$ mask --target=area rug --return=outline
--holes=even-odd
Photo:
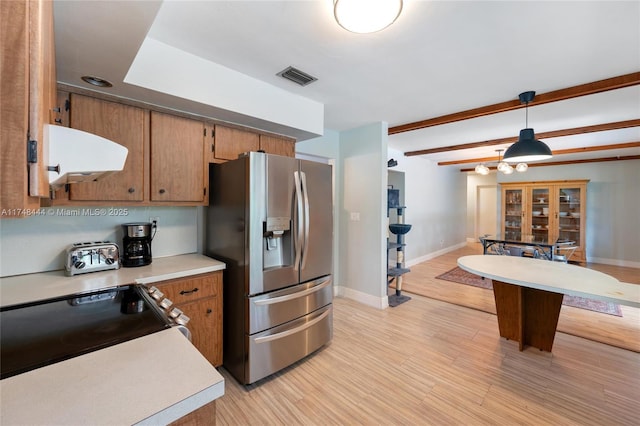
[[[622,311],[619,305],[614,303],[597,300],[575,296],[564,295],[563,301],[563,305],[584,309],[606,314],[622,317]],[[493,290],[491,279],[481,277],[470,273],[458,267],[456,267],[435,278],[448,281]]]

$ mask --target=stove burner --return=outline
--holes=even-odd
[[[1,356],[0,363],[2,379],[133,339],[169,328],[171,324],[165,315],[150,302],[148,298],[138,286],[127,286],[121,288],[72,296],[0,309],[0,346]],[[131,303],[135,303],[137,309],[128,309]]]

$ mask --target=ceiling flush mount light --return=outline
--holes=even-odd
[[[95,86],[108,88],[113,86],[112,83],[106,80],[93,76],[82,76],[81,79],[86,82],[90,84]]]
[[[542,160],[551,158],[552,154],[551,150],[545,143],[535,138],[534,130],[528,127],[528,103],[534,99],[535,95],[534,91],[523,92],[519,96],[520,102],[525,104],[526,118],[526,128],[521,130],[518,141],[509,147],[505,153],[504,160],[511,162],[529,162]]]
[[[351,32],[358,33],[370,33],[379,31],[387,27],[393,23],[401,13],[403,4],[402,0],[334,0],[334,16],[339,25]]]

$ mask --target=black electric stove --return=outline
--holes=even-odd
[[[99,291],[73,295],[26,304],[0,308],[0,380],[9,377],[97,350],[169,328],[172,323],[149,298],[143,289],[135,285],[131,285]]]

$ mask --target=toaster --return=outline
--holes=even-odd
[[[120,263],[119,248],[117,244],[106,241],[101,241],[97,242],[85,242],[72,244],[66,249],[65,262],[65,272],[67,276],[72,276],[86,273],[109,270],[115,270],[120,268]]]

